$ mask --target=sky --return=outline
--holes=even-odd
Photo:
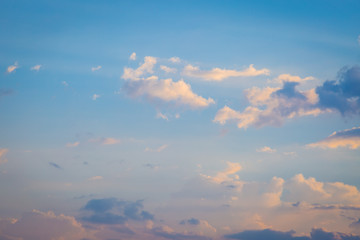
[[[360,240],[360,2],[355,0],[322,0],[186,1],[170,0],[76,1],[15,0],[0,2],[0,240],[63,240],[167,239],[220,240],[230,239],[253,240]]]

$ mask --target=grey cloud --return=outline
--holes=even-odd
[[[49,165],[58,169],[62,169],[58,164],[51,162],[49,162]]]
[[[324,109],[329,108],[338,110],[342,115],[352,114],[356,114],[360,113],[360,66],[354,66],[351,68],[345,68],[341,70],[338,76],[338,80],[326,81],[322,86],[316,87],[316,92],[319,96],[319,103],[320,107]]]
[[[213,238],[205,237],[207,236],[193,235],[187,235],[179,233],[174,232],[168,233],[170,232],[166,232],[159,228],[156,228],[152,230],[152,233],[156,236],[168,239],[179,240],[189,240],[187,239],[194,240],[210,240]]]
[[[306,96],[301,93],[294,88],[299,85],[299,82],[283,82],[283,88],[273,93],[275,95],[287,98],[295,98],[303,100],[306,100]]]
[[[200,220],[199,220],[195,218],[190,218],[192,219],[183,220],[179,223],[183,225],[187,224],[194,225],[198,225],[200,224]]]
[[[150,213],[141,209],[143,209],[143,205],[141,200],[133,202],[129,201],[118,200],[115,198],[106,198],[104,199],[93,199],[87,202],[87,203],[83,209],[84,210],[91,213],[90,215],[82,217],[82,220],[88,222],[99,224],[122,224],[130,220],[140,221],[151,220],[155,217]]]

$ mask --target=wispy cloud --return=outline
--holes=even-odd
[[[42,66],[43,65],[36,65],[32,67],[31,66],[30,70],[37,71],[39,71]]]
[[[134,52],[130,55],[129,59],[135,61],[137,57],[136,53]]]
[[[93,94],[92,99],[93,100],[95,101],[96,100],[101,97],[101,95],[95,94]]]
[[[189,65],[185,66],[183,73],[186,76],[199,78],[210,81],[221,81],[225,79],[225,78],[234,77],[247,77],[263,75],[269,75],[270,71],[266,68],[258,70],[254,68],[253,64],[252,64],[246,69],[242,71],[223,69],[218,68],[214,68],[211,70],[205,71],[207,70],[200,70],[199,67],[193,66],[189,64]]]
[[[91,70],[92,72],[100,70],[102,67],[103,66],[98,65],[100,66],[94,67],[92,67]]]
[[[164,120],[168,121],[169,120],[167,116],[164,114],[160,112],[157,112],[156,118],[164,119]]]
[[[77,141],[75,142],[72,143],[72,142],[67,143],[66,146],[67,147],[75,147],[79,146],[80,142]]]
[[[18,67],[19,69],[18,62],[15,62],[14,65],[12,65],[8,66],[7,71],[7,73],[11,73],[17,69]]]
[[[59,165],[53,162],[49,162],[49,165],[53,167],[58,169],[62,169]]]
[[[92,138],[88,140],[89,142],[96,143],[103,145],[111,145],[118,144],[122,142],[122,140],[120,139],[110,137],[104,138],[104,137],[102,138]]]
[[[276,151],[276,149],[273,149],[267,146],[265,146],[263,147],[256,150],[258,152],[275,153]]]
[[[154,149],[147,147],[145,148],[145,152],[161,152],[165,150],[168,146],[169,145],[166,144],[162,145],[159,147],[155,149]]]
[[[66,87],[70,86],[69,85],[66,81],[62,81],[62,85],[64,85]]]
[[[306,77],[304,78],[300,78],[302,77],[298,76],[287,74],[282,74],[280,75],[276,78],[275,79],[276,82],[306,82],[304,81],[314,80],[315,78],[311,76]]]
[[[90,178],[87,179],[90,181],[102,180],[104,178],[101,176],[94,176]]]
[[[354,128],[336,132],[333,133],[325,139],[315,143],[309,144],[307,145],[310,147],[330,148],[347,147],[351,149],[356,149],[360,147],[360,127],[354,127]]]
[[[162,65],[160,65],[160,69],[167,73],[174,73],[178,70],[176,68],[172,68]]]

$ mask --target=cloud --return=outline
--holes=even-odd
[[[278,126],[282,125],[285,120],[303,116],[311,115],[316,116],[324,112],[324,111],[318,108],[317,103],[317,96],[314,88],[307,91],[297,91],[296,86],[300,83],[296,82],[284,82],[283,87],[281,88],[273,88],[267,87],[262,89],[255,87],[245,90],[246,97],[251,105],[245,108],[244,112],[236,111],[227,106],[225,106],[217,112],[213,121],[223,125],[228,121],[237,123],[238,128],[248,128],[249,126],[262,127],[267,125]]]
[[[287,74],[282,74],[280,75],[276,78],[275,79],[276,82],[303,82],[311,80],[314,80],[315,78],[311,76],[310,76],[303,78],[302,78],[298,76]]]
[[[160,118],[165,120],[168,121],[169,120],[167,116],[166,115],[161,113],[162,112],[157,112],[156,118]]]
[[[157,63],[157,59],[155,57],[147,56],[144,59],[144,63],[140,65],[137,69],[134,69],[126,67],[124,68],[124,72],[122,76],[123,79],[128,80],[134,80],[132,81],[140,80],[140,76],[141,76],[147,73],[153,73],[153,68],[156,63]]]
[[[17,61],[16,63],[15,61],[14,65],[12,65],[8,66],[7,71],[7,73],[11,73],[17,69],[18,68],[19,68]]]
[[[104,199],[93,199],[87,202],[87,203],[83,209],[91,214],[83,217],[82,216],[82,220],[88,222],[96,224],[111,224],[125,224],[128,220],[141,221],[151,220],[155,217],[150,213],[141,209],[143,209],[143,205],[141,200],[135,202],[118,200],[115,198],[106,198]]]
[[[182,60],[178,57],[171,57],[169,60],[170,62],[175,63],[180,63],[181,61]]]
[[[0,231],[0,239],[17,239],[38,240],[61,239],[67,239],[71,240],[86,239],[92,236],[90,232],[85,230],[82,226],[74,217],[70,216],[66,216],[62,214],[56,216],[52,211],[47,212],[43,212],[38,210],[33,210],[32,212],[24,213],[20,219],[16,219],[13,221],[5,222],[2,231]]]
[[[30,70],[37,71],[39,71],[42,66],[43,65],[36,65],[32,67],[31,66]]]
[[[171,68],[163,65],[160,65],[160,69],[167,73],[175,73],[177,70],[175,68]]]
[[[238,179],[238,175],[235,175],[235,172],[236,173],[242,169],[241,165],[238,163],[230,162],[228,161],[227,163],[228,167],[224,170],[217,173],[214,177],[203,175],[201,176],[205,177],[205,178],[217,183],[222,183],[227,181],[231,181],[234,179]]]
[[[129,59],[134,61],[135,59],[136,61],[136,57],[137,57],[135,52],[134,52],[130,55]]]
[[[338,111],[343,115],[354,114],[360,114],[360,66],[353,66],[353,67],[340,70],[337,80],[329,81],[324,82],[323,85],[316,88],[316,92],[319,97],[319,106],[323,109],[334,109]]]
[[[274,153],[276,152],[276,149],[273,149],[267,146],[263,146],[265,147],[256,150],[257,152],[261,152]]]
[[[102,180],[104,178],[101,176],[94,176],[88,179],[90,181]]]
[[[98,65],[100,66],[94,67],[92,67],[91,70],[92,72],[100,70],[102,67],[103,66]]]
[[[122,142],[122,140],[120,139],[110,137],[104,138],[105,137],[101,138],[92,138],[88,140],[89,142],[93,143],[97,143],[103,145],[111,145],[118,144]]]
[[[96,100],[101,97],[99,96],[101,95],[95,94],[93,94],[92,99],[93,100],[95,101]]]
[[[2,149],[0,149],[0,165],[8,162],[9,161],[5,158],[4,157],[5,155],[8,151],[8,149],[4,148]]]
[[[225,78],[234,77],[246,77],[264,75],[269,75],[270,71],[267,69],[256,70],[253,66],[253,64],[252,64],[246,69],[242,71],[231,70],[225,69],[215,68],[209,71],[201,70],[197,67],[193,66],[189,64],[189,65],[185,66],[183,73],[186,76],[200,78],[210,81],[221,81],[225,79]]]
[[[72,143],[70,142],[69,141],[66,145],[66,147],[75,147],[79,146],[80,142],[77,141]]]
[[[187,224],[194,225],[198,225],[200,224],[200,220],[194,218],[190,218],[192,219],[183,220],[179,223],[183,225]]]
[[[247,230],[239,233],[227,235],[224,237],[230,239],[253,240],[264,240],[262,239],[271,240],[351,240],[359,240],[360,236],[356,236],[342,233],[334,232],[327,232],[322,229],[312,229],[310,237],[306,236],[294,236],[295,231],[284,232],[267,229],[262,230]]]
[[[354,128],[336,132],[333,133],[325,139],[315,143],[309,144],[307,146],[311,147],[330,148],[347,147],[351,149],[356,149],[360,147],[360,127],[354,127]]]
[[[169,145],[166,144],[162,145],[159,147],[155,149],[154,149],[147,147],[145,150],[145,152],[161,152],[167,148],[168,146]]]
[[[58,164],[51,162],[49,162],[49,165],[53,167],[58,169],[62,169]]]
[[[194,234],[187,234],[175,232],[174,230],[166,226],[162,227],[160,227],[152,229],[152,232],[155,236],[167,239],[178,240],[211,240],[212,238],[205,236],[198,235]]]

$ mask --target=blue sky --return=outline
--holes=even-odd
[[[9,1],[0,3],[0,177],[0,237],[6,239],[258,239],[264,236],[291,239],[300,236],[310,239],[345,239],[351,235],[356,239],[360,238],[359,124],[360,104],[360,3],[356,1],[295,1],[23,1]]]

